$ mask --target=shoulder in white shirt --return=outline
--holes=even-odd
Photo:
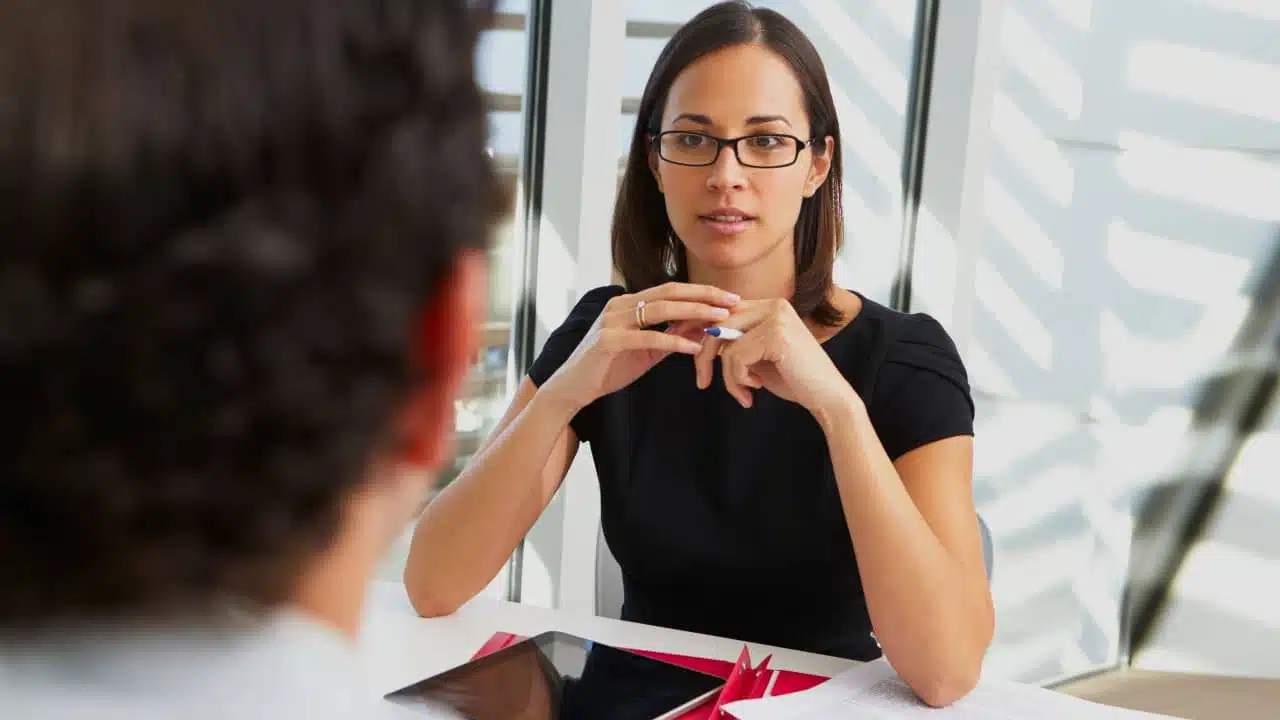
[[[342,634],[295,612],[281,612],[266,622],[239,621],[203,627],[157,627],[119,626],[6,638],[0,645],[0,717],[35,720],[184,718],[194,720],[279,720],[293,718],[312,720],[403,720],[453,717],[424,709],[411,711],[388,702],[366,685],[353,648]]]

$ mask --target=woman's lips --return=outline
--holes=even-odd
[[[729,213],[716,213],[699,215],[700,222],[719,234],[726,235],[734,235],[744,232],[755,221],[754,217],[735,212]]]

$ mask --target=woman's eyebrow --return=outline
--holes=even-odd
[[[782,122],[790,127],[791,123],[782,115],[756,115],[747,118],[745,124],[752,125],[764,124],[774,122]]]
[[[756,125],[765,124],[773,122],[782,122],[790,127],[792,125],[787,118],[781,115],[755,115],[748,117],[745,121],[745,125]],[[673,124],[682,120],[685,120],[699,124],[709,126],[714,124],[709,116],[696,113],[679,113],[671,122]]]
[[[693,113],[681,113],[674,118],[671,122],[673,124],[682,120],[687,120],[695,123],[709,126],[713,124],[710,118],[705,115]]]

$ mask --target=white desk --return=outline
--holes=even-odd
[[[360,646],[361,658],[371,686],[383,694],[467,661],[495,631],[529,635],[550,630],[559,630],[615,646],[736,661],[744,643],[739,641],[591,616],[582,616],[485,598],[477,598],[449,617],[423,620],[414,612],[400,583],[378,582],[371,591]],[[748,643],[754,663],[773,653],[772,667],[832,677],[855,664],[848,660]]]

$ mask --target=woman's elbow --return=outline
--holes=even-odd
[[[442,593],[440,583],[432,583],[422,576],[422,572],[415,572],[414,565],[410,561],[403,574],[403,583],[411,605],[416,612],[424,618],[432,618],[450,615],[457,611],[465,601],[448,593]]]
[[[450,615],[457,611],[462,603],[451,602],[420,593],[411,593],[409,597],[413,609],[423,618],[435,618]]]
[[[912,689],[923,702],[934,708],[941,708],[949,706],[966,696],[977,687],[981,671],[981,663],[976,663],[971,666],[955,667],[943,672],[939,672],[914,684]]]
[[[977,685],[980,679],[984,659],[994,635],[994,610],[988,593],[981,611],[973,614],[967,624],[968,632],[935,645],[939,652],[928,665],[929,669],[922,680],[911,685],[924,703],[936,708],[948,706],[969,694]]]
[[[906,666],[911,673],[903,673],[903,678],[919,698],[928,705],[935,708],[947,707],[969,694],[976,688],[980,680],[985,652],[990,641],[981,643],[979,651],[977,644],[966,649],[952,648],[953,652],[942,652],[930,655],[929,659],[919,658],[920,662]],[[943,642],[934,647],[946,647]]]

